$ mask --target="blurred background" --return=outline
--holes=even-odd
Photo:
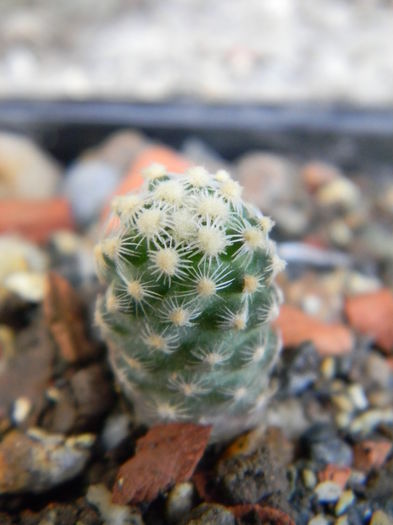
[[[177,97],[219,102],[251,102],[266,103],[303,102],[343,103],[369,107],[392,106],[393,99],[393,1],[384,0],[249,0],[245,3],[237,0],[167,0],[163,2],[151,0],[74,0],[55,2],[48,0],[0,0],[0,97],[5,98],[96,98],[153,101],[162,101]]]

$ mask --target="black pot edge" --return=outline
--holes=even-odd
[[[350,106],[294,104],[272,106],[243,104],[205,104],[187,101],[172,101],[164,103],[140,103],[98,100],[27,100],[9,99],[0,101],[0,128],[27,134],[39,142],[58,158],[66,163],[85,149],[98,143],[114,130],[129,128],[140,130],[152,138],[180,148],[186,138],[195,137],[206,142],[225,158],[231,160],[248,151],[258,149],[294,156],[303,159],[318,158],[339,164],[345,168],[355,170],[365,166],[388,166],[393,164],[393,108],[360,108]]]

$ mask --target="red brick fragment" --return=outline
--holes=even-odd
[[[113,490],[113,502],[117,504],[148,502],[153,501],[161,491],[167,490],[171,485],[188,480],[192,475],[196,466],[204,452],[208,442],[211,431],[211,426],[202,426],[190,423],[171,423],[154,426],[150,429],[147,434],[138,440],[135,455],[120,467]]]
[[[320,482],[331,481],[338,485],[339,485],[343,490],[351,474],[351,468],[338,466],[333,464],[329,464],[323,470],[318,473],[318,478]]]
[[[237,519],[240,525],[244,524],[242,518],[248,515],[254,511],[263,524],[264,523],[271,525],[295,525],[294,520],[284,512],[278,509],[273,508],[268,506],[262,506],[258,504],[244,504],[228,507]]]
[[[45,295],[43,305],[45,320],[49,330],[54,339],[57,344],[63,358],[70,363],[74,363],[91,357],[95,352],[95,346],[87,339],[84,321],[84,311],[79,297],[68,281],[61,276],[51,271],[47,276],[45,288]]]
[[[393,353],[393,294],[390,290],[385,288],[374,292],[358,295],[347,299],[345,305],[345,312],[351,326],[362,334],[372,336],[379,347],[387,353]]]
[[[188,161],[173,150],[167,147],[154,145],[156,146],[150,146],[143,150],[131,166],[129,171],[109,199],[108,204],[103,211],[102,219],[106,218],[108,213],[110,200],[116,195],[123,195],[133,191],[137,191],[143,183],[142,171],[152,164],[163,164],[170,172],[177,173],[181,173],[187,169],[190,165]]]
[[[17,233],[34,242],[41,243],[45,243],[54,232],[60,229],[73,230],[74,226],[70,204],[65,198],[53,198],[40,200],[18,199],[2,200],[0,207],[0,233]]]
[[[363,471],[368,472],[373,469],[376,469],[382,466],[385,462],[392,449],[393,445],[391,441],[385,440],[375,441],[371,440],[367,440],[356,444],[354,447],[354,463],[356,468]]]
[[[349,329],[342,324],[337,323],[333,324],[328,324],[321,321],[308,315],[297,308],[289,305],[282,305],[279,316],[274,325],[281,331],[284,346],[289,347],[295,347],[304,342],[311,341],[321,355],[339,355],[347,353],[351,351],[353,344],[353,338]]]

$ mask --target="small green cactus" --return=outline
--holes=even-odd
[[[107,285],[106,293],[97,300],[96,317],[110,348],[110,359],[117,378],[126,394],[133,402],[137,419],[149,425],[165,421],[187,421],[213,425],[213,439],[228,437],[256,423],[266,397],[268,377],[280,347],[279,338],[269,324],[278,314],[281,293],[274,283],[275,275],[285,267],[268,235],[274,222],[241,198],[242,187],[222,170],[211,176],[203,167],[193,167],[183,175],[170,174],[161,165],[152,165],[145,173],[146,182],[140,193],[114,197],[112,204],[113,211],[105,237],[95,248],[98,277]]]

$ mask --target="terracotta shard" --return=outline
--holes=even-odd
[[[45,319],[49,330],[54,339],[57,344],[63,358],[68,362],[73,363],[87,359],[93,356],[95,352],[95,347],[87,338],[85,330],[83,308],[79,297],[68,281],[61,276],[51,271],[46,278],[44,303],[43,304]]]
[[[338,485],[343,489],[344,489],[349,478],[351,474],[351,468],[338,466],[333,464],[329,464],[323,470],[318,473],[318,479],[320,482],[331,481]]]
[[[64,198],[52,198],[48,199],[31,200],[27,199],[7,199],[2,201],[0,209],[0,233],[17,233],[34,242],[41,243],[45,243],[54,232],[60,229],[65,229],[70,230],[74,229],[74,223],[69,202]]]
[[[281,331],[284,347],[295,347],[306,341],[311,341],[321,355],[339,355],[348,353],[352,350],[353,344],[353,338],[351,332],[347,327],[340,323],[328,324],[321,321],[308,315],[297,308],[289,305],[283,305],[280,310],[280,314],[274,325]]]
[[[116,189],[114,193],[110,198],[102,213],[102,221],[107,218],[109,210],[109,203],[115,195],[123,195],[133,191],[138,191],[144,181],[142,174],[143,170],[153,164],[161,164],[165,166],[170,173],[181,173],[189,167],[190,163],[183,157],[173,150],[164,146],[154,145],[145,148],[135,160],[131,166],[129,171]]]
[[[382,289],[375,292],[358,295],[347,299],[345,305],[345,312],[351,326],[358,331],[363,334],[372,336],[379,347],[387,353],[393,353],[393,293],[388,289]]]
[[[155,499],[161,491],[167,490],[171,485],[188,480],[192,475],[196,466],[204,452],[207,445],[211,430],[211,426],[201,426],[190,423],[171,423],[154,426],[150,429],[147,434],[138,440],[135,455],[120,467],[113,491],[113,502],[119,504],[149,502]]]
[[[237,505],[229,508],[237,519],[239,524],[248,523],[248,520],[243,522],[242,518],[244,518],[248,515],[252,513],[256,514],[262,523],[267,523],[271,525],[295,525],[295,523],[291,517],[281,510],[266,506],[262,506],[258,504],[243,504],[241,505]]]
[[[354,463],[356,468],[363,471],[368,472],[373,469],[379,469],[385,462],[392,449],[393,445],[391,441],[383,440],[377,441],[368,440],[358,443],[354,447]]]

